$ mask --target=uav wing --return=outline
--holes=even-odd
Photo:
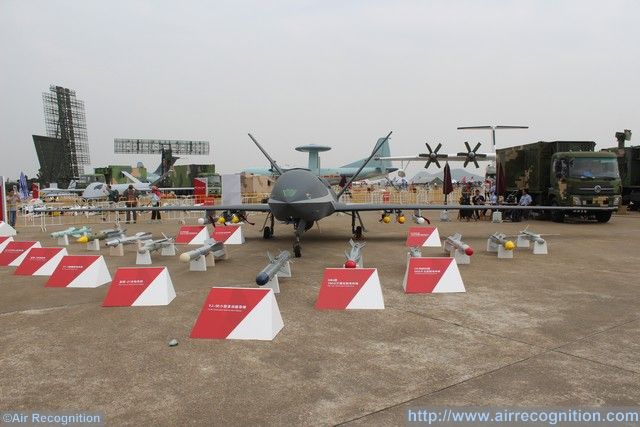
[[[508,210],[541,211],[549,210],[564,211],[615,211],[618,207],[600,207],[542,206],[497,205],[454,205],[450,204],[446,205],[427,204],[380,204],[358,203],[340,203],[335,206],[335,212],[342,212],[378,211],[415,210],[444,210],[477,209]]]

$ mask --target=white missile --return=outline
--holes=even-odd
[[[115,247],[122,244],[123,245],[133,244],[142,241],[148,240],[152,238],[152,234],[147,232],[139,232],[132,236],[122,236],[108,240],[106,242],[106,246],[111,247]]]
[[[70,227],[67,229],[51,233],[51,238],[58,238],[70,235],[76,237],[80,237],[81,235],[91,233],[91,228],[84,226],[80,228],[74,227]]]
[[[457,264],[470,264],[470,256],[474,254],[473,248],[469,245],[462,241],[462,234],[457,233],[452,236],[447,237],[443,243],[443,248],[445,253],[454,258]]]
[[[147,252],[152,252],[160,250],[173,244],[174,238],[172,237],[168,237],[163,234],[164,238],[156,240],[146,240],[137,251],[141,254]]]
[[[210,253],[213,253],[214,256],[224,255],[224,246],[223,242],[219,242],[213,239],[207,239],[202,247],[186,252],[182,253],[180,256],[180,261],[185,262],[189,262],[197,259]]]

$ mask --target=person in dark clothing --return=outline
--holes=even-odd
[[[484,195],[480,194],[480,190],[476,189],[475,191],[475,195],[473,196],[472,201],[474,205],[485,205],[486,201]],[[479,219],[480,218],[480,214],[485,215],[487,210],[485,209],[479,210],[481,209],[478,209],[474,210],[474,215],[475,219]]]
[[[134,185],[129,185],[128,189],[124,193],[123,195],[126,201],[125,203],[126,207],[138,207],[138,198],[139,194],[137,190],[132,186]],[[129,222],[137,223],[137,211],[127,211],[126,216],[126,223],[131,223]],[[131,221],[131,215],[132,213],[133,220]]]

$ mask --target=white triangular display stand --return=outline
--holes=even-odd
[[[258,340],[273,340],[278,333],[283,328],[284,324],[273,290],[269,291],[247,316],[239,323],[227,337],[227,339]],[[247,288],[250,289],[255,291],[255,288]]]
[[[15,236],[17,233],[15,229],[7,223],[3,221],[0,221],[0,236]]]
[[[0,236],[1,237],[5,237],[7,238],[0,242],[0,252],[2,252],[9,243],[14,241],[13,237]]]
[[[385,309],[384,302],[381,286],[377,269],[374,269],[374,271],[362,287],[346,307],[346,309]]]
[[[65,287],[72,288],[96,288],[110,282],[112,280],[103,256],[99,256],[94,262],[81,273],[68,285]]]
[[[466,290],[456,262],[453,260],[447,267],[446,269],[431,292],[415,292],[418,293],[457,293],[466,292]],[[422,258],[409,258],[403,281],[403,288],[407,293],[407,287],[413,285],[408,282],[412,279],[409,277],[412,260],[420,259]]]
[[[60,262],[64,256],[68,255],[66,248],[62,248],[62,250],[60,251],[35,272],[31,275],[36,276],[51,276]]]
[[[243,228],[242,226],[238,226],[236,230],[229,237],[224,243],[227,244],[235,245],[244,244],[245,240],[243,232]],[[235,224],[233,225],[237,225],[239,224]]]
[[[20,265],[27,255],[30,249],[33,248],[38,248],[42,247],[39,241],[34,243],[31,247],[27,249],[19,256],[10,263],[7,265],[16,267]]]
[[[86,246],[86,250],[89,251],[99,251],[100,249],[100,242],[98,239],[94,239],[94,240],[87,242]]]
[[[175,243],[170,243],[172,244],[165,245],[161,247],[160,254],[162,256],[175,256],[176,254]]]
[[[165,267],[164,269],[143,292],[135,301],[131,306],[159,306],[168,305],[176,296],[175,290],[167,268]]]
[[[113,246],[109,247],[109,255],[112,256],[124,256],[124,247],[121,243],[114,247]]]
[[[151,256],[149,251],[148,250],[141,253],[138,250],[136,253],[136,265],[148,265],[152,264]]]

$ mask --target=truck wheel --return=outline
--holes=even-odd
[[[605,223],[609,221],[612,215],[612,212],[610,211],[606,212],[597,212],[595,216],[598,223]]]
[[[562,211],[554,210],[550,212],[551,218],[553,222],[562,223],[564,222],[565,213]],[[558,204],[556,200],[551,201],[551,206],[558,206]]]

